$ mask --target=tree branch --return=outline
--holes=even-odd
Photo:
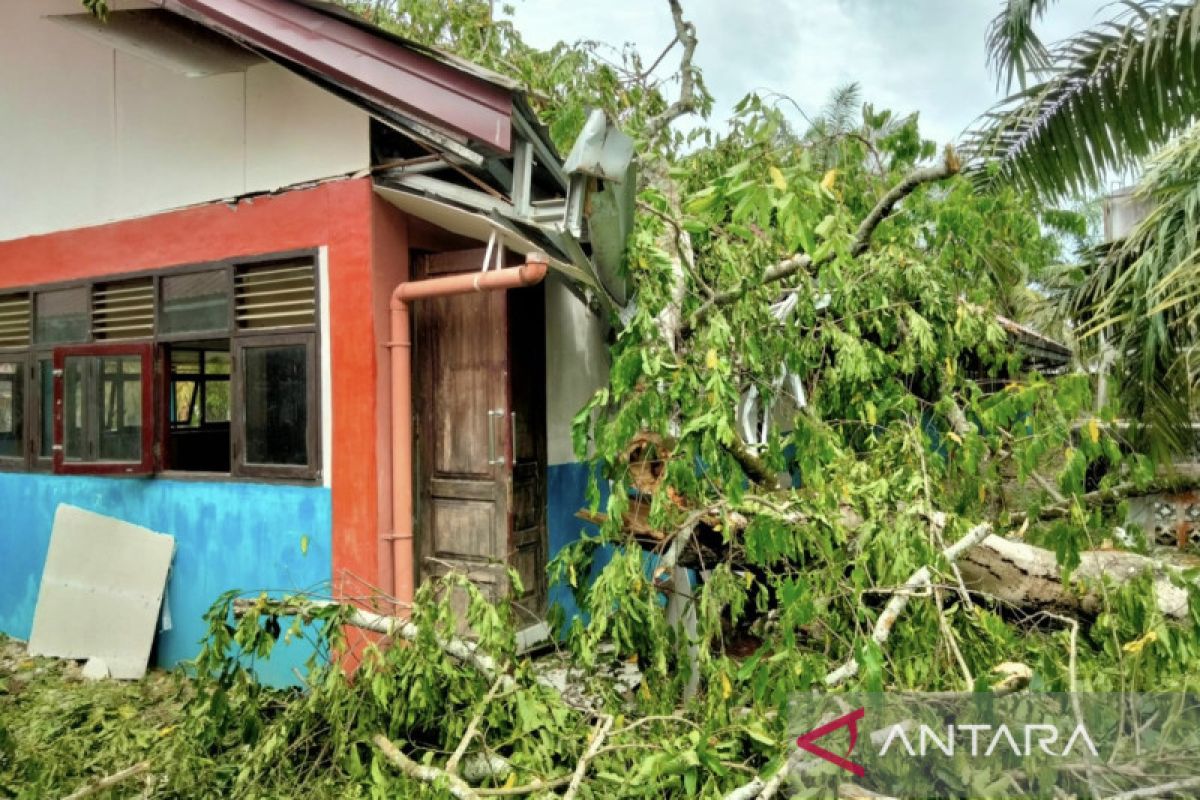
[[[684,19],[680,0],[667,0],[670,6],[675,28],[677,41],[682,42],[683,50],[680,66],[680,92],[678,98],[661,113],[652,118],[646,123],[645,138],[652,140],[658,136],[676,119],[695,112],[698,108],[693,60],[697,42],[694,25]]]
[[[910,173],[880,199],[870,213],[860,224],[850,251],[852,256],[857,257],[867,250],[875,230],[884,219],[890,215],[897,203],[924,183],[940,181],[957,174],[962,167],[951,145],[946,145],[942,163],[914,170]]]
[[[932,578],[931,568],[927,565],[920,568],[897,590],[876,622],[871,638],[877,645],[883,645],[889,637],[894,625],[906,607],[913,593],[930,586]],[[973,528],[959,540],[942,551],[942,555],[948,562],[953,563],[964,553],[991,535],[992,528],[989,523],[983,523]],[[826,675],[824,682],[827,687],[835,687],[857,674],[859,667],[857,660],[851,656],[842,666]]]
[[[884,195],[858,227],[849,253],[857,258],[867,250],[875,230],[892,212],[898,202],[924,184],[948,179],[960,171],[961,165],[952,147],[947,145],[943,158],[940,164],[915,169]],[[771,266],[762,276],[759,283],[763,285],[778,281],[815,266],[812,259],[807,253],[797,253]],[[693,325],[709,312],[714,305],[723,305],[735,301],[744,294],[748,287],[744,281],[731,288],[715,294],[711,301],[696,312]],[[830,256],[818,263],[829,260]]]
[[[563,800],[574,800],[585,776],[589,765],[600,749],[614,723],[614,717],[606,714],[601,716],[595,728],[589,746],[578,763],[570,783],[563,796]]]
[[[480,705],[479,710],[470,722],[467,729],[454,752],[448,761],[445,770],[451,774],[457,774],[459,764],[465,754],[468,747],[475,736],[489,705],[495,698],[500,690],[502,682],[498,676]]]
[[[407,757],[383,734],[375,734],[373,741],[385,757],[405,775],[413,779],[432,784],[439,781],[445,781],[448,793],[457,800],[478,800],[479,796],[467,783],[460,778],[436,767],[418,764]]]
[[[739,465],[748,478],[757,483],[770,489],[783,489],[788,488],[781,480],[780,475],[774,473],[760,457],[754,453],[739,439],[735,438],[731,443],[727,444],[725,448]]]
[[[63,798],[63,800],[79,800],[113,787],[124,781],[147,771],[150,765],[148,761],[143,761],[107,776],[96,779],[86,784],[79,789]]]

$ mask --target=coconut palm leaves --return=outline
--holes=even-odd
[[[1115,19],[1085,31],[1046,51],[1031,30],[1032,19],[1043,10],[1048,0],[1011,0],[989,33],[990,59],[1003,80],[1035,74],[1038,80],[1005,100],[982,117],[978,126],[966,136],[965,151],[977,158],[975,175],[981,183],[1010,182],[1050,197],[1099,187],[1107,175],[1138,162],[1189,125],[1200,106],[1200,2],[1125,1],[1123,13]]]
[[[1195,344],[1200,315],[1200,125],[1196,125],[1154,156],[1136,193],[1136,198],[1151,209],[1129,238],[1095,257],[1093,270],[1071,296],[1072,314],[1081,321],[1081,337],[1108,341],[1115,357],[1115,375],[1122,405],[1130,419],[1141,421],[1152,436],[1150,443],[1177,452],[1191,447],[1189,420],[1195,418],[1200,409],[1194,394],[1200,378],[1200,353]]]
[[[1033,22],[1044,14],[1050,0],[1008,0],[1003,10],[990,24],[987,35],[988,66],[997,76],[998,84],[1011,88],[1015,79],[1022,88],[1026,86],[1028,73],[1046,71],[1051,65],[1050,54],[1033,30]]]

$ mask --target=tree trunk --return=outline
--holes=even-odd
[[[1082,553],[1080,566],[1071,574],[1069,583],[1064,583],[1054,552],[992,534],[959,557],[958,565],[967,587],[1028,611],[1043,610],[1078,615],[1093,616],[1103,608],[1100,578],[1105,577],[1114,584],[1124,584],[1149,571],[1154,575],[1154,589],[1160,611],[1166,616],[1177,619],[1186,616],[1188,609],[1188,592],[1171,582],[1171,569],[1162,563],[1138,554],[1121,551],[1100,550]]]

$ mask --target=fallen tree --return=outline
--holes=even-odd
[[[992,535],[987,537],[960,557],[959,566],[968,588],[996,601],[1020,609],[1022,613],[1048,611],[1078,616],[1094,617],[1106,607],[1105,587],[1121,586],[1145,577],[1150,579],[1157,609],[1163,616],[1183,620],[1189,613],[1189,594],[1179,570],[1154,559],[1134,553],[1117,550],[1085,551],[1079,554],[1080,564],[1066,576],[1054,552],[1025,543]]]

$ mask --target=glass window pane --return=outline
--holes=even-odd
[[[37,363],[37,375],[40,421],[40,436],[39,457],[50,458],[53,453],[52,449],[54,432],[53,420],[54,398],[53,372],[51,359],[40,359]]]
[[[161,330],[165,333],[225,330],[230,326],[230,313],[227,272],[222,270],[163,277],[161,281],[162,291]]]
[[[87,453],[85,434],[85,398],[84,393],[87,358],[70,358],[65,360],[63,378],[63,452],[65,460],[74,461],[85,460]]]
[[[35,326],[34,339],[38,344],[84,342],[88,340],[89,331],[88,308],[88,292],[85,287],[43,292],[36,294]]]
[[[229,352],[210,351],[205,352],[205,373],[208,375],[223,375],[227,376],[231,374],[231,361]]]
[[[19,363],[0,363],[0,457],[13,458],[23,458],[24,410],[24,394],[25,378],[23,365]]]
[[[308,414],[308,368],[307,349],[305,345],[283,345],[272,347],[247,347],[243,352],[243,374],[245,389],[245,443],[247,463],[266,465],[307,465],[309,457],[307,446]]]
[[[230,423],[230,383],[226,380],[210,380],[206,382],[204,415],[206,423]]]
[[[141,375],[141,358],[135,355],[100,357],[100,371],[102,375],[100,417],[103,422],[99,435],[99,461],[141,461],[142,412]]]
[[[64,361],[63,389],[64,396],[63,447],[64,459],[68,461],[137,462],[142,461],[142,392],[141,357],[137,355],[107,355],[103,356],[69,356]]]

